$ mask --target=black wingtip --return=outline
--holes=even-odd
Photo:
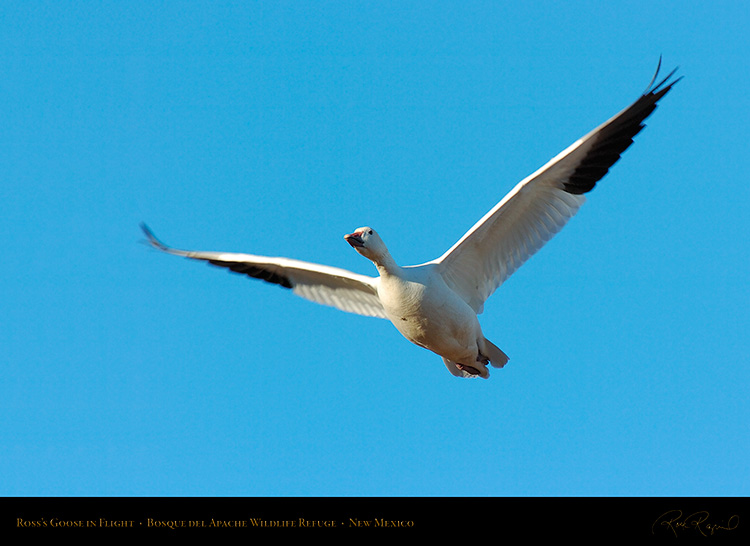
[[[649,91],[652,87],[657,78],[661,68],[662,60],[662,55],[660,55],[656,70],[651,80],[647,86],[645,91],[644,94]]]
[[[147,237],[147,243],[151,246],[160,250],[169,252],[170,248],[157,239],[153,232],[144,222],[140,222],[139,226]]]
[[[565,191],[572,194],[582,194],[592,190],[596,184],[620,158],[621,154],[633,143],[633,139],[645,126],[644,121],[655,109],[658,102],[682,77],[670,81],[678,69],[677,67],[655,85],[658,77],[662,62],[660,57],[656,72],[641,97],[607,124],[602,127],[591,148],[583,158],[573,172],[563,184]]]
[[[662,56],[660,55],[656,70],[651,80],[645,90],[643,94],[645,96],[659,93],[664,94],[674,85],[681,80],[685,76],[682,76],[672,81],[664,87],[667,83],[675,74],[679,68],[679,66],[675,67],[669,74],[656,84],[655,83],[659,75],[662,63]]]

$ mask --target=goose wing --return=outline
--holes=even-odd
[[[585,201],[583,194],[593,189],[595,185],[633,142],[633,138],[644,126],[643,121],[655,110],[657,102],[681,79],[670,81],[676,69],[654,86],[659,70],[643,94],[631,105],[574,143],[538,170],[523,180],[442,256],[431,263],[437,264],[446,282],[478,313],[482,312],[484,302],[508,277],[565,225]]]
[[[292,259],[259,256],[240,253],[205,251],[187,251],[169,247],[158,240],[146,225],[142,224],[142,228],[152,246],[166,253],[202,261],[290,289],[297,295],[314,302],[334,307],[344,311],[367,316],[387,318],[377,293],[377,278],[356,274],[346,270]]]

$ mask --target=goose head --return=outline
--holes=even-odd
[[[356,229],[353,233],[344,236],[345,240],[360,254],[372,261],[378,262],[380,258],[388,254],[387,248],[376,231],[369,227],[361,227]]]

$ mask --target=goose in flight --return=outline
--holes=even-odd
[[[655,85],[658,69],[643,94],[631,105],[574,143],[517,185],[441,257],[421,265],[402,267],[395,262],[377,232],[369,227],[361,227],[343,237],[358,253],[372,261],[377,269],[378,277],[357,274],[343,269],[285,258],[226,252],[180,250],[166,246],[157,239],[145,224],[140,225],[152,246],[167,253],[206,262],[290,289],[301,297],[348,312],[387,319],[410,341],[439,355],[450,372],[457,377],[489,377],[488,364],[499,369],[508,362],[506,354],[484,337],[477,315],[483,312],[483,303],[507,278],[573,217],[585,200],[584,194],[590,191],[629,146],[658,102],[681,79],[672,80],[675,70]]]

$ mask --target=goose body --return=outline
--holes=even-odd
[[[378,277],[357,274],[343,269],[285,258],[275,258],[237,253],[179,250],[162,244],[146,226],[142,225],[151,245],[167,253],[203,261],[279,285],[306,299],[357,314],[388,319],[406,339],[439,355],[450,372],[459,377],[489,377],[488,365],[502,368],[509,358],[484,336],[478,318],[488,297],[522,264],[573,217],[585,201],[584,194],[590,191],[629,146],[658,102],[679,79],[670,81],[673,72],[654,86],[656,74],[645,91],[635,102],[567,148],[534,173],[520,182],[452,247],[439,258],[421,265],[404,267],[398,265],[375,230],[369,227],[362,227],[345,236],[346,241],[359,253],[373,262],[378,272]]]
[[[378,293],[387,317],[406,339],[441,356],[448,369],[455,375],[471,375],[490,376],[486,366],[490,360],[497,368],[502,366],[509,360],[502,352],[484,338],[476,312],[454,291],[445,282],[436,265],[428,264],[422,267],[410,268],[399,268],[394,271],[380,271]]]

